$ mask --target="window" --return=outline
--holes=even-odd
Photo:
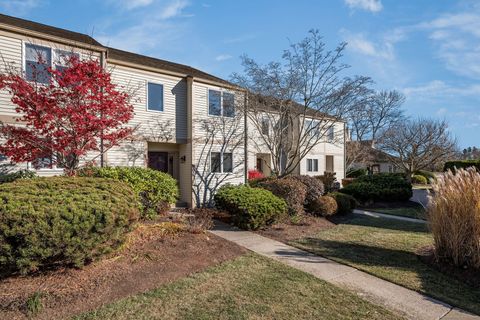
[[[228,173],[233,172],[233,157],[232,153],[211,152],[211,172],[218,173]]]
[[[25,74],[27,81],[34,81],[39,83],[48,84],[50,80],[50,76],[47,69],[51,67],[51,48],[30,44],[25,44]]]
[[[327,135],[328,142],[329,141],[333,141],[334,139],[334,127],[332,124],[332,126],[328,128]]]
[[[148,82],[147,87],[148,96],[147,97],[147,107],[149,111],[163,111],[163,85],[154,83]]]
[[[235,99],[234,94],[230,93],[213,90],[209,90],[208,99],[209,111],[209,115],[231,117],[235,117],[235,105],[234,101]]]
[[[326,172],[334,172],[334,156],[328,155],[326,157]]]
[[[311,137],[318,137],[319,135],[319,121],[307,120],[305,122],[305,129]]]
[[[318,159],[307,159],[307,171],[310,172],[318,172]]]
[[[54,66],[55,70],[60,71],[63,73],[63,71],[69,67],[69,63],[71,58],[75,57],[79,60],[79,54],[74,52],[57,49],[55,52]]]
[[[234,94],[225,92],[223,94],[223,115],[227,117],[234,117],[235,113],[234,98]]]
[[[268,136],[269,134],[269,120],[267,118],[263,118],[261,124],[261,128],[262,134]]]

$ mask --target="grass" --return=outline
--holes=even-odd
[[[415,254],[416,250],[424,246],[431,245],[433,241],[431,235],[423,224],[368,217],[355,217],[344,221],[335,227],[323,231],[312,237],[298,240],[290,243],[300,248],[354,267],[376,276],[443,301],[455,306],[480,314],[480,290],[469,286],[449,276],[439,272],[420,261]]]
[[[155,290],[118,301],[92,312],[79,316],[75,319],[223,319],[399,319],[400,317],[381,307],[372,304],[349,292],[317,279],[310,275],[269,259],[253,254],[248,254],[202,272],[161,287]]]
[[[370,208],[364,210],[370,211],[393,215],[425,220],[426,220],[426,212],[424,208],[420,205],[419,205],[415,207],[410,207],[388,208]]]

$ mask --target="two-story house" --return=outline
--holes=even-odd
[[[255,127],[249,127],[245,111],[247,92],[227,81],[197,69],[184,65],[104,46],[90,36],[21,19],[0,14],[0,71],[7,67],[15,67],[28,78],[39,54],[43,64],[54,69],[65,67],[60,57],[65,54],[75,54],[84,59],[95,59],[111,73],[113,82],[121,89],[131,93],[134,116],[129,124],[135,128],[134,136],[103,154],[102,164],[112,166],[147,166],[170,174],[178,181],[182,203],[190,206],[203,201],[223,183],[245,183],[248,169],[259,168],[261,161],[269,161],[269,156],[250,145],[248,137],[254,135]],[[302,161],[297,174],[320,174],[327,170],[336,171],[339,178],[343,177],[344,145],[334,146],[327,141],[320,144]],[[25,168],[37,171],[39,175],[55,175],[63,173],[46,159],[32,163],[11,164],[9,159],[1,158],[1,165],[11,165],[12,169]],[[0,91],[0,121],[13,124],[18,116],[8,94]],[[259,169],[266,170],[267,164]],[[338,123],[339,128],[344,124]]]

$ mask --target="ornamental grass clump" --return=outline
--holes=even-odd
[[[480,269],[480,173],[471,168],[469,169],[460,169],[455,172],[449,171],[432,183],[433,192],[429,197],[428,217],[435,244],[435,253],[437,260],[453,262],[456,266],[463,267],[469,267]]]

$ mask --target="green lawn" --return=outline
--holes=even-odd
[[[332,259],[359,269],[402,286],[421,292],[458,307],[480,314],[480,290],[471,287],[453,278],[436,271],[419,260],[415,254],[416,249],[432,243],[432,238],[423,224],[368,217],[355,217],[344,221],[335,227],[323,231],[314,237],[297,240],[291,243],[300,248]]]
[[[79,316],[75,319],[242,319],[399,319],[400,317],[380,307],[363,300],[356,295],[317,279],[312,276],[272,260],[253,254],[249,254],[202,272],[161,287],[153,291],[121,300],[90,313]]]
[[[392,208],[369,208],[364,210],[370,211],[388,214],[393,215],[401,216],[418,219],[426,220],[426,213],[424,208],[420,205],[414,207]]]

